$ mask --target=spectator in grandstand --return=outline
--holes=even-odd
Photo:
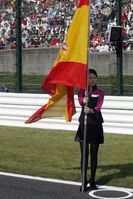
[[[4,49],[5,47],[4,40],[1,36],[0,38],[0,49]]]
[[[10,44],[10,49],[16,49],[16,42],[15,41],[11,43]]]
[[[100,44],[101,42],[101,36],[96,32],[94,32],[92,38],[93,43]]]
[[[97,160],[99,145],[103,143],[104,142],[103,127],[102,125],[103,121],[102,115],[100,111],[103,103],[104,97],[104,92],[101,88],[97,88],[97,72],[93,69],[89,69],[89,90],[87,94],[87,96],[85,96],[85,91],[81,89],[78,93],[78,97],[79,103],[82,107],[82,110],[79,119],[79,126],[75,137],[75,141],[78,141],[80,145],[81,157],[81,171],[82,173],[83,165],[83,148],[84,132],[84,128],[86,128],[87,132],[86,131],[87,135],[86,141],[87,141],[86,151],[86,155],[85,176],[85,187],[86,189],[88,183],[87,179],[88,159],[89,153],[90,155],[90,161],[91,175],[89,181],[90,185],[90,189],[93,190],[97,189],[96,183],[95,182],[95,178],[97,166]],[[84,116],[86,112],[87,116],[87,126],[85,126],[85,120],[84,122],[85,116]]]
[[[109,52],[109,45],[108,45],[104,42],[103,42],[99,45],[98,50],[98,52]]]

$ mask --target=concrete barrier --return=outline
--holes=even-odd
[[[26,48],[27,49],[22,49],[22,60],[23,76],[24,74],[28,75],[28,74],[47,75],[51,69],[56,58],[59,50],[59,48],[54,47],[48,48],[34,48],[30,49]],[[100,76],[116,75],[116,53],[114,52],[91,52],[89,56],[90,56],[90,66],[95,68]],[[5,73],[9,72],[14,73],[16,72],[16,50],[11,49],[13,50],[0,50],[0,72]],[[133,51],[124,51],[123,54],[123,74],[126,75],[133,75],[132,59],[133,55]]]
[[[76,110],[77,112],[73,117],[73,119],[71,123],[66,123],[64,119],[62,118],[53,118],[43,119],[37,122],[30,124],[25,124],[24,121],[38,109],[48,101],[49,97],[49,95],[43,94],[32,94],[20,93],[22,94],[14,93],[0,93],[0,125],[8,126],[27,127],[47,129],[54,129],[67,130],[76,131],[78,127],[78,119],[81,109],[76,96],[75,97]],[[104,119],[104,131],[108,133],[129,134],[133,134],[133,97],[129,97],[123,96],[124,97],[114,96],[105,96],[105,100],[103,105],[102,112]]]

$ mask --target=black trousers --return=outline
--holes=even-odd
[[[90,155],[90,171],[91,175],[90,178],[90,182],[93,182],[91,183],[95,182],[95,178],[97,166],[98,160],[98,154],[99,144],[87,144],[86,147],[86,158],[85,173],[85,178],[87,182],[87,175],[88,163],[89,153]],[[83,156],[83,142],[80,142],[81,159],[81,172],[82,172]]]

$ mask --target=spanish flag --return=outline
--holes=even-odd
[[[34,122],[43,118],[54,117],[64,117],[67,121],[71,121],[72,117],[75,113],[74,95],[73,91],[74,87],[82,89],[86,89],[87,62],[88,35],[89,27],[89,0],[80,0],[76,11],[64,41],[56,59],[50,72],[44,80],[41,85],[45,92],[51,95],[51,97],[48,102],[48,103],[43,106],[32,115],[25,123],[30,123]]]

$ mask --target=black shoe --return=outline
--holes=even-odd
[[[88,181],[86,179],[85,183],[85,187],[83,191],[82,189],[82,186],[80,186],[80,192],[85,192],[87,189]]]
[[[97,190],[98,189],[95,183],[96,182],[91,182],[90,185],[90,190]]]

